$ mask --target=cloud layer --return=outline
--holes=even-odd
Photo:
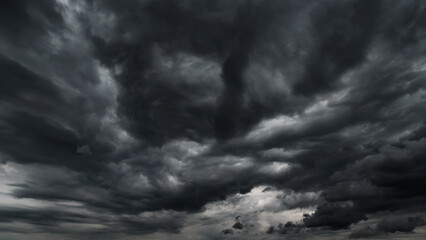
[[[340,1],[216,0],[103,1],[47,0],[39,3],[24,1],[2,1],[0,9],[0,158],[0,239],[48,239],[101,238],[194,239],[275,239],[284,234],[292,238],[310,239],[379,238],[407,233],[404,238],[426,234],[423,229],[426,197],[426,108],[425,54],[426,48],[426,4],[421,0],[379,1],[348,0]]]

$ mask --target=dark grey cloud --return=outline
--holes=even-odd
[[[63,22],[62,15],[57,11],[55,2],[46,0],[42,1],[39,3],[29,3],[25,1],[17,0],[19,1],[8,1],[10,0],[1,2],[1,16],[2,26],[0,27],[3,37],[10,41],[15,41],[15,43],[24,46],[28,46],[28,42],[25,41],[35,36],[46,33],[51,26],[55,26],[60,27]]]
[[[298,233],[304,229],[305,227],[303,224],[299,223],[294,223],[290,221],[284,224],[280,223],[276,226],[273,225],[268,228],[266,232],[268,234],[278,233],[279,234]]]
[[[411,217],[401,217],[389,219],[386,218],[377,223],[378,224],[374,227],[369,226],[355,230],[349,235],[349,238],[367,238],[399,232],[400,233],[412,233],[415,228],[420,226],[424,226],[425,222],[422,216],[415,216]]]
[[[360,229],[355,230],[347,237],[350,238],[355,239],[360,238],[364,238],[375,237],[379,236],[383,234],[383,232],[381,232],[368,226],[369,227],[367,227]]]
[[[401,218],[389,220],[385,219],[378,223],[377,226],[377,230],[391,233],[400,232],[412,232],[414,229],[416,227],[425,225],[425,220],[421,217],[423,216],[414,216],[416,217]]]
[[[337,1],[332,4],[326,4],[317,6],[319,9],[313,12],[312,27],[315,40],[315,49],[312,54],[306,65],[308,69],[305,76],[295,85],[295,92],[301,94],[315,94],[330,88],[335,87],[337,81],[341,74],[363,62],[367,53],[367,50],[373,38],[380,9],[381,1],[368,2],[366,1],[347,1],[337,2]],[[329,16],[333,16],[332,20]]]
[[[222,233],[226,235],[227,234],[233,234],[233,230],[231,229],[226,229],[222,230]]]
[[[237,221],[232,227],[232,228],[237,229],[243,229],[244,227],[244,226],[241,222]]]
[[[353,223],[358,222],[362,220],[367,220],[366,216],[354,206],[339,204],[333,204],[327,203],[327,204],[319,206],[315,212],[311,215],[307,214],[304,216],[303,221],[306,227],[310,228],[313,227],[327,227],[333,229],[342,229],[347,228]]]
[[[19,223],[14,231],[27,231],[27,226],[34,226],[41,232],[76,234],[87,232],[105,234],[109,231],[125,235],[173,233],[180,236],[201,234],[205,238],[235,237],[269,233],[299,233],[348,231],[376,214],[399,212],[423,212],[426,198],[425,185],[426,125],[425,118],[425,30],[426,4],[415,0],[391,2],[358,0],[290,1],[265,0],[211,1],[176,0],[108,1],[46,0],[39,3],[23,1],[3,1],[0,8],[0,145],[1,179],[5,179],[0,195],[0,228],[5,229],[12,223]],[[355,229],[348,237],[355,238],[398,232],[412,232],[424,220],[411,218],[400,220],[380,220],[377,226]],[[220,202],[257,206],[233,221],[222,219],[212,220],[218,210],[214,206]],[[276,220],[284,211],[299,211],[299,220]],[[217,224],[217,228],[201,233],[192,232],[208,223]],[[72,224],[83,224],[82,230],[69,231]],[[251,192],[261,186],[265,191]],[[242,201],[243,196],[254,200]]]

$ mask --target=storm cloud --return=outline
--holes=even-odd
[[[426,3],[419,0],[372,1],[362,0],[281,1],[277,0],[148,0],[132,1],[94,0],[45,0],[37,2],[20,0],[0,2],[0,239],[138,239],[250,239],[279,238],[283,235],[303,239],[329,239],[398,237],[402,232],[404,239],[424,236],[426,191],[426,57]]]

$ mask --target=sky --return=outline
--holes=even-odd
[[[426,1],[418,0],[297,0],[39,0],[2,0],[0,6],[0,240],[136,240],[165,239],[187,240],[364,239],[426,239]]]

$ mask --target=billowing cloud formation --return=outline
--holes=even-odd
[[[297,234],[297,238],[328,237],[376,237],[386,233],[411,232],[425,224],[421,217],[397,221],[396,213],[423,217],[426,200],[426,122],[425,39],[426,3],[420,0],[378,1],[356,0],[335,1],[221,0],[171,0],[111,1],[46,0],[39,3],[24,1],[2,1],[0,9],[0,160],[0,220],[1,238],[16,239],[71,239],[98,236],[114,239],[140,237],[147,239],[216,239],[222,237],[252,239],[280,236],[272,233]]]

